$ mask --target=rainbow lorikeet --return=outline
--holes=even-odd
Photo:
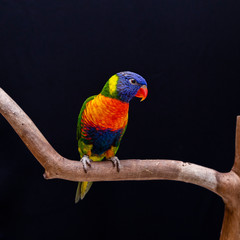
[[[122,138],[127,127],[128,119],[129,102],[134,96],[142,99],[143,101],[147,96],[148,92],[147,88],[147,84],[144,78],[133,72],[126,71],[124,72],[120,72],[114,75],[107,81],[100,94],[89,97],[84,103],[79,114],[77,126],[77,132],[78,150],[80,154],[82,164],[85,172],[87,172],[87,167],[91,165],[91,161],[100,161],[104,159],[111,160],[119,172],[120,168],[120,161],[115,155],[119,147]],[[84,198],[91,186],[93,182],[79,182],[75,199],[75,203]]]

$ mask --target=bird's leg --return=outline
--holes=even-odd
[[[85,171],[86,174],[87,172],[87,164],[90,168],[91,166],[91,159],[86,155],[85,155],[81,158],[80,162],[82,163],[84,171]]]
[[[116,167],[118,172],[120,172],[120,170],[121,166],[120,161],[117,156],[114,156],[106,159],[112,161],[114,167]]]

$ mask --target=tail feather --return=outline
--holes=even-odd
[[[85,196],[91,187],[93,182],[79,182],[78,185],[75,197],[75,203],[79,202],[80,198],[82,200]]]

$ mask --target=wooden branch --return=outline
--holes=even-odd
[[[44,167],[46,171],[44,175],[46,179],[59,178],[74,181],[107,181],[130,180],[142,180],[165,179],[176,180],[183,181],[199,185],[217,193],[217,181],[219,173],[214,170],[196,165],[197,164],[184,163],[180,161],[168,160],[126,160],[122,161],[122,170],[118,173],[112,166],[111,162],[106,161],[102,162],[94,162],[86,175],[83,169],[82,164],[78,161],[69,160],[63,157],[56,152],[48,142],[30,119],[12,99],[0,88],[0,110],[3,115],[11,125],[32,153],[40,163]]]
[[[79,161],[75,161],[64,158],[58,153],[53,148],[44,137],[32,121],[14,101],[0,88],[0,112],[11,125],[35,157],[45,169],[44,177],[47,179],[59,178],[74,181],[108,181],[131,180],[175,180],[195,184],[203,187],[221,196],[225,204],[225,212],[222,230],[220,240],[240,240],[240,148],[240,117],[237,118],[236,141],[236,153],[234,166],[230,172],[226,173],[221,173],[215,170],[194,164],[175,160],[121,160],[122,167],[120,172],[117,172],[110,161],[96,162],[92,163],[92,166],[87,173],[84,172],[82,165]]]
[[[235,176],[234,177],[227,179],[227,182],[225,188],[228,188],[228,193],[225,197],[224,199],[225,205],[225,210],[222,228],[220,240],[235,240],[240,239],[240,116],[238,116],[237,119],[236,133],[235,146],[235,159],[233,167],[230,173]]]

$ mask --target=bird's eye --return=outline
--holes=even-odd
[[[129,82],[133,85],[138,85],[137,81],[134,79],[129,79]]]

